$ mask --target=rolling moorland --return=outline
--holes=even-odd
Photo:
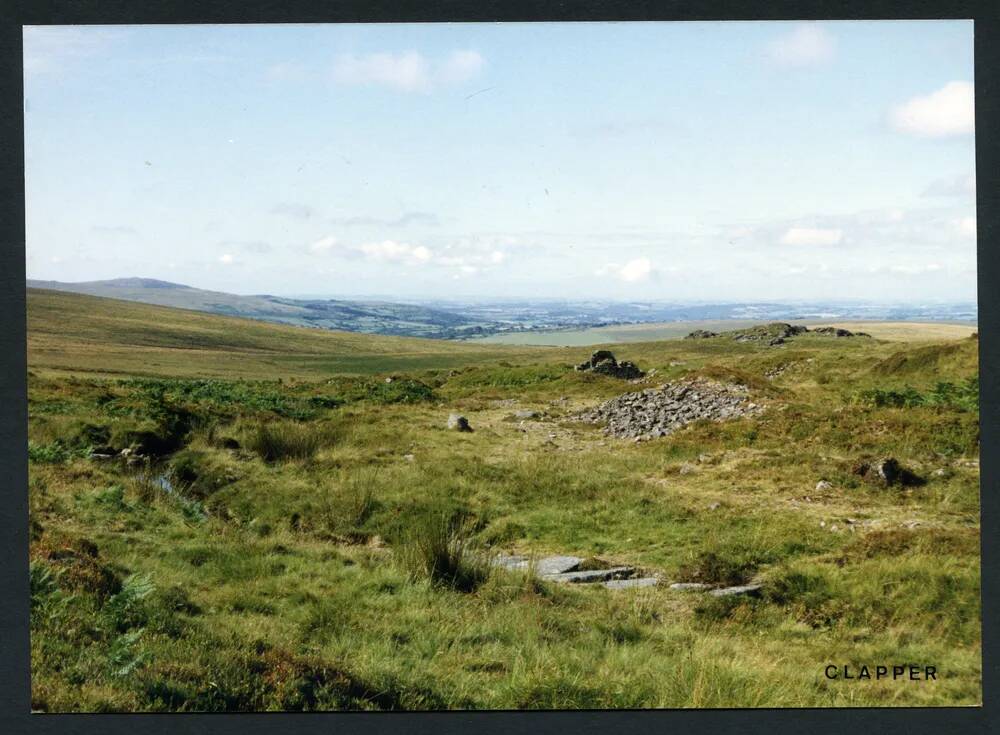
[[[770,303],[677,304],[657,302],[611,302],[589,299],[574,301],[548,300],[515,300],[493,301],[452,299],[406,303],[376,299],[291,298],[271,295],[242,295],[206,290],[155,279],[135,277],[73,283],[29,280],[27,287],[96,296],[321,329],[441,339],[494,339],[501,342],[559,345],[594,344],[601,341],[645,341],[683,336],[684,322],[699,320],[791,321],[806,319],[813,323],[825,319],[912,320],[975,323],[977,310],[974,303],[934,303],[918,305],[847,303],[784,304]],[[632,325],[641,330],[639,337],[619,339],[613,336],[602,340],[600,330],[606,326]],[[645,325],[653,325],[644,335]]]
[[[630,381],[575,367],[591,355],[591,347],[522,347],[313,330],[52,291],[29,290],[29,413],[33,706],[36,711],[244,711],[248,710],[866,706],[973,705],[981,702],[979,540],[978,341],[907,331],[903,340],[803,332],[771,346],[772,326],[756,330],[764,339],[705,338],[613,344],[616,357],[636,363],[646,376]],[[617,438],[580,415],[621,394],[651,391],[665,385],[727,386],[755,407],[724,421],[693,420],[661,437]],[[576,555],[585,571],[627,565],[661,583],[635,589],[557,582],[490,563],[499,554]],[[934,665],[936,680],[827,680],[828,666]],[[673,582],[706,586],[750,585],[754,593],[725,596],[670,588]],[[867,470],[889,456],[899,464],[888,481]],[[448,430],[452,413],[466,417],[473,431]]]

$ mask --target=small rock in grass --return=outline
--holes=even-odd
[[[820,480],[817,484],[815,488],[816,491],[822,491],[829,490],[833,488],[833,484],[826,480]]]
[[[617,589],[636,588],[656,586],[658,583],[658,579],[654,577],[644,577],[640,578],[609,580],[603,583],[604,587],[611,589]]]
[[[715,589],[710,591],[709,594],[716,597],[722,597],[738,595],[757,595],[762,587],[761,583],[744,585]]]
[[[415,455],[413,454],[406,454],[402,456],[404,460],[409,462],[413,462],[415,459]]]
[[[721,503],[717,502],[713,502],[708,506],[708,510],[715,510],[721,507]]]
[[[447,429],[463,432],[472,432],[472,429],[466,417],[454,413],[449,415],[447,423]]]

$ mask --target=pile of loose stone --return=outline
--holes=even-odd
[[[722,421],[760,413],[764,408],[749,400],[747,389],[743,386],[719,383],[703,379],[689,379],[666,384],[658,388],[624,394],[575,416],[577,420],[593,423],[606,423],[604,432],[610,436],[640,440],[665,436],[692,422],[700,420]]]
[[[586,560],[580,557],[561,555],[543,557],[536,559],[522,555],[500,555],[492,558],[493,565],[508,570],[525,570],[546,581],[576,584],[600,584],[609,589],[624,589],[657,586],[661,581],[658,576],[641,575],[638,569],[632,566],[611,566],[595,569],[581,569]],[[680,591],[705,592],[713,596],[754,595],[760,592],[762,585],[757,583],[736,586],[720,587],[699,583],[678,582],[669,585],[670,589]]]

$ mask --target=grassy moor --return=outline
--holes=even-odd
[[[872,337],[771,326],[701,338],[613,343],[615,358],[636,363],[644,377],[629,379],[579,367],[598,346],[534,347],[323,331],[67,293],[29,290],[29,428],[32,699],[35,711],[190,711],[975,705],[981,701],[978,340],[931,325],[836,324]],[[635,438],[622,438],[583,417],[606,401],[667,385],[677,423]],[[874,675],[882,665],[934,666],[935,676],[918,681]],[[574,557],[573,579],[541,572],[541,559]],[[452,413],[466,418],[471,431],[448,428]]]

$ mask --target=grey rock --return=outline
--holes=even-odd
[[[539,417],[540,415],[537,411],[531,410],[517,410],[514,415],[516,418],[523,419],[534,419]]]
[[[471,432],[472,430],[467,419],[463,416],[454,413],[449,415],[447,423],[447,429],[463,432]]]
[[[660,580],[654,577],[642,577],[640,578],[622,579],[605,581],[603,584],[606,588],[614,589],[638,588],[656,586]]]
[[[604,432],[614,437],[646,440],[669,435],[692,421],[701,420],[721,421],[760,413],[764,408],[747,400],[748,390],[743,386],[719,383],[703,379],[689,379],[663,385],[658,388],[623,394],[574,416],[576,420],[605,424]]]
[[[534,566],[536,574],[542,576],[560,574],[575,571],[582,561],[583,563],[583,558],[565,555],[556,555],[542,558],[537,561]]]
[[[706,330],[699,329],[693,331],[686,335],[685,339],[702,339],[715,337],[719,336],[718,333],[713,332]]]
[[[522,555],[499,555],[491,559],[493,565],[510,570],[523,569],[530,567],[530,558]]]
[[[562,583],[591,583],[624,578],[631,576],[635,571],[633,567],[621,566],[623,567],[613,567],[608,569],[581,571],[572,571],[564,573],[541,575],[544,580]]]
[[[833,484],[826,480],[820,480],[815,487],[815,491],[820,491],[829,490],[833,488]]]
[[[867,482],[884,487],[890,487],[896,485],[908,486],[924,484],[924,480],[908,470],[902,467],[896,459],[891,457],[885,457],[873,461],[857,463],[852,469],[853,473],[859,475]]]
[[[709,594],[716,597],[722,597],[738,595],[757,595],[762,588],[762,584],[750,584],[746,585],[735,586],[711,590]]]
[[[669,585],[669,589],[680,591],[701,591],[709,588],[709,585],[701,583],[676,582]]]
[[[599,350],[592,353],[590,359],[576,367],[576,371],[589,371],[607,375],[617,378],[630,380],[640,378],[645,375],[634,363],[627,361],[618,363],[613,353],[607,350]]]
[[[842,337],[865,336],[871,336],[864,333],[860,333],[856,334],[846,329],[831,327],[819,327],[812,330],[814,333],[827,336]]]

